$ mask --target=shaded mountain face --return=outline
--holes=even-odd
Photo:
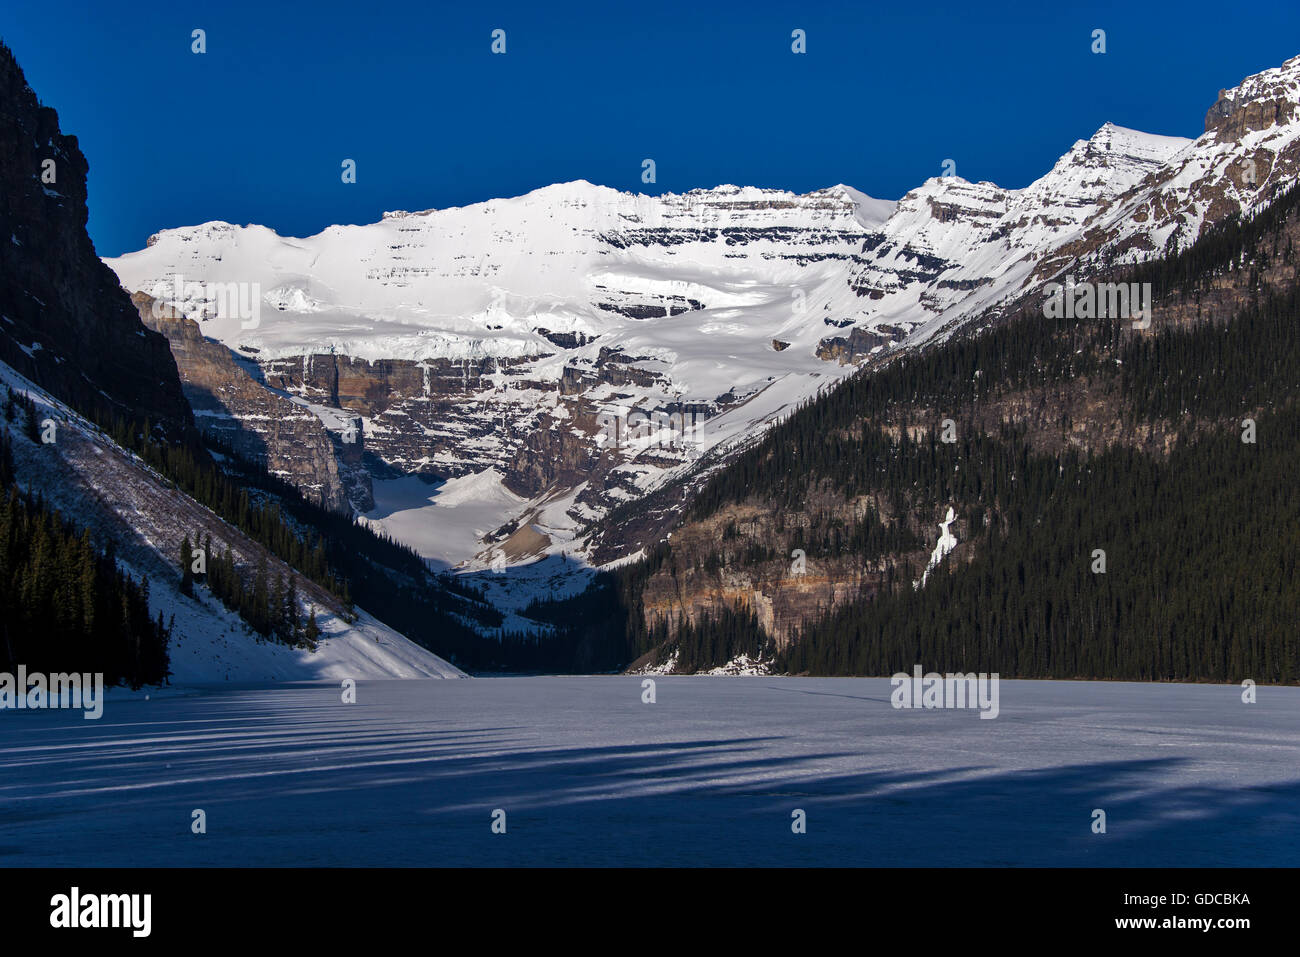
[[[359,677],[457,677],[460,671],[363,612],[356,618],[336,596],[279,559],[265,544],[244,533],[202,505],[74,411],[0,363],[0,388],[32,399],[36,417],[59,421],[58,441],[48,445],[30,439],[19,426],[0,420],[0,431],[8,431],[17,483],[90,537],[97,548],[112,548],[117,567],[137,582],[147,578],[150,613],[172,624],[167,648],[172,681],[199,683]],[[324,639],[310,649],[258,638],[242,619],[201,584],[183,594],[178,557],[183,540],[196,544],[206,538],[212,546],[212,556],[228,552],[240,574],[252,584],[253,570],[262,565],[275,579],[291,582],[302,615],[313,615]],[[91,662],[40,634],[25,636],[54,662],[53,671],[83,671]],[[95,638],[106,644],[102,631]]]
[[[510,560],[560,551],[603,562],[644,545],[637,535],[605,536],[600,551],[588,547],[594,523],[682,477],[725,460],[797,406],[863,365],[877,364],[1011,312],[1071,270],[1112,267],[1149,258],[1176,242],[1186,247],[1209,224],[1263,207],[1296,173],[1300,127],[1293,106],[1300,69],[1298,57],[1221,94],[1197,140],[1140,133],[1109,124],[1072,146],[1042,178],[1018,191],[954,176],[932,178],[896,203],[876,200],[843,185],[804,195],[734,185],[650,198],[577,181],[458,209],[387,213],[378,224],[334,227],[302,240],[220,222],[160,232],[140,251],[110,261],[125,285],[177,306],[208,336],[256,363],[268,385],[310,401],[336,436],[361,416],[351,453],[375,477],[376,520],[401,540],[442,514],[393,501],[385,483],[410,473],[500,480],[478,518],[480,561],[517,531],[527,532],[529,548],[506,548]],[[225,309],[212,287],[234,287],[261,307],[257,318]]]
[[[89,671],[97,641],[125,643],[128,658],[149,641],[149,679],[162,677],[153,642],[168,632],[162,624],[146,635],[149,622],[175,620],[170,652],[173,673],[188,680],[461,675],[425,647],[433,644],[471,658],[481,642],[467,621],[485,629],[502,618],[462,585],[435,577],[418,557],[328,509],[343,497],[333,446],[317,415],[267,387],[223,345],[204,338],[193,323],[139,295],[134,301],[96,255],[85,231],[86,162],[72,137],[60,135],[55,112],[40,106],[8,50],[0,46],[0,263],[0,452],[6,494],[33,495],[23,509],[57,515],[68,541],[80,542],[79,590],[64,591],[59,583],[66,559],[43,537],[31,578],[43,601],[67,613],[45,634],[27,636],[57,671]],[[85,562],[103,554],[94,601],[118,600],[103,584],[112,575],[129,577],[139,588],[119,587],[129,628],[99,627],[104,615],[84,616],[79,603],[88,592]],[[200,442],[191,403],[208,429],[252,462],[208,452]],[[27,603],[21,578],[7,574],[0,583],[0,600]],[[412,639],[365,613],[374,606]],[[331,481],[314,486],[307,481],[318,470]],[[286,466],[276,455],[287,448],[296,455]],[[499,657],[501,642],[492,642],[487,654]]]
[[[184,395],[192,407],[199,430],[244,459],[257,464],[299,489],[304,495],[328,509],[342,511],[349,508],[334,442],[319,418],[306,405],[267,387],[222,344],[205,339],[196,323],[170,308],[155,308],[155,300],[142,292],[131,297],[145,326],[166,336],[182,379]],[[369,476],[362,470],[358,498],[368,494]]]
[[[0,45],[0,225],[0,359],[54,395],[81,408],[99,407],[111,415],[153,423],[172,439],[179,438],[193,421],[166,338],[145,329],[115,274],[100,261],[87,234],[86,178],[88,165],[74,137],[61,134],[55,110],[41,106],[9,49]]]

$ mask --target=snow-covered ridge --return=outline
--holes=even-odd
[[[733,294],[743,288],[777,302],[838,271],[842,282],[807,322],[775,331],[785,342],[828,318],[839,328],[887,329],[886,341],[920,330],[922,337],[1019,293],[1039,262],[1102,226],[1122,234],[1111,239],[1121,257],[1136,258],[1161,248],[1170,231],[1197,232],[1216,197],[1195,196],[1197,182],[1221,180],[1234,159],[1213,130],[1194,140],[1145,133],[1108,123],[1086,140],[1079,140],[1037,181],[1017,191],[953,176],[928,180],[895,204],[841,184],[801,195],[778,189],[731,185],[651,196],[578,181],[549,185],[520,196],[443,209],[386,212],[379,222],[362,226],[333,226],[310,238],[280,237],[268,228],[216,222],[162,231],[140,252],[109,260],[127,287],[167,299],[164,285],[175,274],[211,281],[259,282],[276,319],[254,328],[211,318],[206,331],[230,345],[259,349],[262,359],[332,349],[364,359],[518,357],[550,351],[551,345],[534,330],[579,329],[608,347],[624,339],[620,312],[642,319],[659,303],[706,309],[756,306]],[[1300,56],[1246,79],[1219,101],[1240,112],[1254,102],[1289,103],[1300,93]],[[1279,109],[1280,127],[1237,153],[1288,146],[1296,133],[1295,109]],[[790,343],[798,352],[816,348],[819,335]],[[767,338],[771,324],[748,321],[757,338]],[[1241,191],[1229,199],[1250,208],[1257,198]],[[1132,219],[1144,207],[1160,219]],[[1154,183],[1155,197],[1140,191]]]
[[[555,351],[536,328],[607,336],[662,308],[675,314],[697,308],[746,306],[776,298],[789,316],[792,286],[822,277],[812,262],[851,256],[867,233],[885,219],[895,206],[841,186],[804,195],[750,187],[727,187],[656,196],[626,193],[581,181],[544,187],[522,196],[449,209],[386,213],[377,224],[331,227],[310,238],[283,237],[262,226],[213,222],[157,232],[145,250],[108,260],[130,291],[142,290],[202,321],[204,333],[233,347],[256,349],[261,360],[328,350],[365,359],[519,357]],[[215,300],[198,289],[177,297],[177,276],[187,283],[257,285],[262,309],[256,325],[241,316],[220,315]]]
[[[578,181],[547,186],[522,196],[445,209],[386,212],[379,223],[330,227],[309,238],[282,237],[266,227],[215,222],[160,231],[143,251],[108,260],[129,290],[142,290],[202,321],[205,333],[232,346],[256,350],[260,360],[329,351],[366,359],[521,358],[555,351],[540,329],[602,338],[597,348],[663,343],[662,323],[646,322],[657,312],[673,319],[685,311],[742,310],[719,325],[696,324],[694,331],[743,330],[765,346],[775,337],[796,347],[786,360],[813,354],[830,326],[912,329],[937,316],[986,305],[979,286],[1012,292],[1027,271],[1014,267],[1072,239],[1087,219],[1189,145],[1185,139],[1144,134],[1108,124],[1087,140],[1078,141],[1043,178],[1018,191],[952,177],[930,179],[897,202],[877,200],[843,184],[805,194],[729,185],[650,197]],[[215,314],[214,302],[202,295],[176,298],[176,276],[187,282],[257,284],[263,307],[260,322]],[[706,382],[684,383],[704,394],[731,380],[726,373]],[[783,316],[785,323],[761,322],[762,314]]]
[[[668,192],[653,195],[617,190],[580,179],[541,187],[521,196],[490,200],[461,207],[433,208],[417,211],[384,211],[382,219],[403,219],[459,210],[497,212],[503,204],[518,204],[525,201],[580,208],[599,206],[625,208],[630,200],[643,208],[660,205],[666,208],[679,207],[699,208],[704,207],[733,211],[761,204],[770,209],[773,205],[807,206],[821,200],[830,208],[848,203],[863,225],[877,225],[887,219],[895,204],[891,201],[875,199],[857,190],[842,184],[800,195],[786,190],[726,184],[711,188],[696,188],[683,193]]]
[[[1090,139],[1077,141],[1045,175],[1022,189],[1006,189],[989,182],[972,183],[956,176],[932,178],[905,196],[882,229],[883,238],[855,269],[851,282],[873,302],[861,325],[869,329],[899,329],[917,341],[1022,293],[1033,277],[1036,264],[1043,258],[1080,240],[1091,222],[1118,199],[1181,155],[1194,142],[1184,138],[1147,134],[1106,123]]]

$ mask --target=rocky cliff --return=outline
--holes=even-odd
[[[196,323],[139,291],[130,296],[145,327],[166,336],[181,377],[184,395],[191,407],[200,430],[298,488],[324,507],[341,511],[350,508],[338,467],[335,442],[318,417],[307,407],[259,383],[247,369],[235,361],[228,347],[205,339]]]
[[[172,439],[179,439],[193,423],[166,339],[143,326],[114,272],[100,261],[85,230],[88,164],[74,137],[60,132],[56,110],[41,105],[8,48],[0,43],[0,359],[55,396],[79,408],[149,423]]]

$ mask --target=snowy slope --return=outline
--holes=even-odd
[[[476,552],[483,536],[497,528],[517,514],[526,500],[505,489],[498,471],[487,469],[482,472],[433,484],[418,476],[376,480],[374,484],[375,509],[362,516],[362,521],[416,549],[422,556],[451,565]]]
[[[324,637],[314,652],[251,636],[239,618],[200,589],[200,601],[184,599],[172,589],[161,589],[151,584],[151,604],[168,620],[175,615],[175,627],[169,648],[172,685],[194,685],[225,681],[244,682],[400,678],[467,678],[463,671],[410,641],[363,611],[356,622],[351,624],[330,613],[317,616]]]
[[[315,608],[323,636],[314,652],[260,639],[199,585],[194,600],[179,595],[180,572],[175,560],[181,538],[203,528],[230,545],[237,559],[247,560],[258,553],[258,545],[185,495],[81,417],[0,362],[0,384],[34,400],[40,418],[56,421],[56,442],[45,446],[32,443],[15,424],[1,423],[11,437],[19,486],[40,493],[48,505],[91,532],[101,546],[112,540],[123,566],[136,580],[149,577],[151,612],[175,623],[169,649],[174,683],[361,678],[465,677],[461,671],[360,610],[354,625],[341,618],[332,598],[301,577],[297,581],[303,609]],[[270,557],[271,570],[289,575],[289,568]]]
[[[176,304],[202,322],[205,334],[230,345],[256,348],[260,360],[329,350],[363,359],[515,357],[553,353],[554,346],[535,330],[609,336],[606,340],[671,348],[679,322],[623,316],[616,307],[665,306],[684,313],[693,300],[721,313],[689,326],[696,333],[743,310],[749,331],[758,331],[750,311],[775,304],[777,313],[761,325],[774,335],[792,315],[791,286],[823,276],[810,261],[847,256],[894,206],[841,186],[800,197],[783,191],[728,187],[655,197],[626,193],[580,181],[546,187],[520,197],[443,210],[386,213],[380,222],[362,226],[334,226],[311,238],[282,237],[262,226],[240,227],[218,222],[164,231],[150,238],[148,248],[108,261],[128,287]],[[261,324],[251,329],[236,315],[209,315],[216,307],[198,294],[174,299],[175,275],[189,282],[257,282],[264,300]],[[701,375],[690,388],[725,390],[731,380]]]

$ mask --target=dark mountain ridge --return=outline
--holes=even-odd
[[[114,272],[100,261],[85,228],[88,219],[86,179],[89,166],[74,137],[60,132],[56,110],[40,104],[8,47],[0,43],[0,301],[0,359],[58,398],[81,408],[95,408],[108,415],[149,423],[171,441],[181,440],[194,423],[166,338],[145,328]]]

